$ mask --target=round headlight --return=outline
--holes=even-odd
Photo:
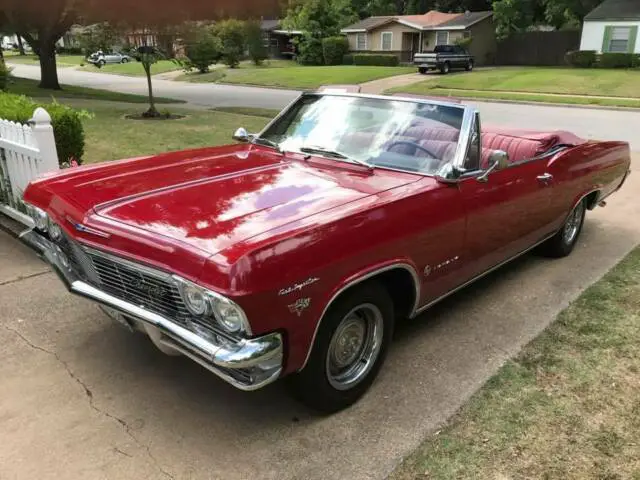
[[[246,318],[243,311],[234,302],[222,300],[216,300],[215,305],[216,315],[219,323],[224,329],[230,333],[235,333],[245,329],[246,322]]]
[[[34,207],[33,210],[33,218],[35,223],[35,227],[39,230],[45,232],[47,231],[49,221],[48,220],[48,216],[46,212],[40,208]]]
[[[186,306],[192,314],[199,316],[205,315],[208,311],[209,303],[206,294],[198,288],[194,286],[188,285],[183,288],[183,295]]]
[[[60,226],[54,222],[50,220],[48,228],[49,228],[49,235],[52,240],[57,242],[57,241],[61,240],[62,236],[62,231]]]

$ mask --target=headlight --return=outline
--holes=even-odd
[[[240,307],[230,300],[223,297],[216,296],[213,300],[214,311],[218,320],[218,323],[226,330],[231,333],[236,333],[247,329],[248,322],[244,313]]]
[[[50,239],[56,242],[57,242],[61,239],[63,234],[62,233],[61,227],[49,218],[48,227]]]
[[[223,296],[177,277],[173,277],[178,281],[182,298],[187,308],[192,315],[200,317],[208,317],[213,316],[217,324],[230,333],[236,333],[243,332],[250,334],[249,324],[246,316],[240,306]]]
[[[32,206],[32,217],[35,224],[35,228],[43,232],[47,231],[49,222],[47,213],[43,210],[37,207]]]
[[[182,289],[183,298],[187,307],[191,313],[197,316],[205,316],[209,311],[209,302],[206,293],[201,289],[193,285],[185,285]]]

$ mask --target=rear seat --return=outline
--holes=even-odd
[[[487,157],[486,162],[491,151],[498,150],[503,150],[508,154],[510,163],[518,162],[527,159],[532,158],[544,152],[544,146],[542,142],[536,140],[508,135],[493,133],[481,133],[482,148],[483,152],[482,159],[484,164],[486,154]],[[490,152],[485,153],[486,149]]]

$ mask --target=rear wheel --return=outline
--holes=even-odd
[[[559,231],[551,238],[544,243],[541,247],[541,253],[547,256],[558,258],[568,256],[574,248],[583,226],[586,210],[586,201],[584,198],[576,205]]]
[[[122,58],[121,63],[128,63],[129,61],[129,59],[125,57],[126,58]]]
[[[448,74],[450,70],[450,66],[449,62],[444,62],[440,68],[441,73],[444,74]]]
[[[355,288],[338,299],[330,308],[322,319],[307,365],[302,371],[289,378],[289,382],[295,396],[305,404],[317,410],[327,413],[336,412],[353,404],[366,392],[376,377],[384,361],[392,336],[394,324],[394,311],[392,301],[387,291],[377,283],[371,282]]]
[[[470,60],[465,68],[468,71],[472,71],[474,67],[474,64],[472,60]]]
[[[427,68],[420,67],[419,69],[418,67],[418,72],[423,75],[427,73]]]

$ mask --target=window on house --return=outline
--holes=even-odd
[[[367,48],[367,34],[365,33],[357,33],[356,38],[356,50],[366,50]]]
[[[449,32],[447,31],[439,31],[437,32],[436,33],[436,45],[445,45],[449,43]]]
[[[388,51],[392,50],[393,33],[391,32],[382,32],[381,37],[381,50],[385,50]]]
[[[615,53],[625,53],[629,51],[629,42],[631,35],[632,27],[610,27],[610,36],[608,48],[608,52]]]

